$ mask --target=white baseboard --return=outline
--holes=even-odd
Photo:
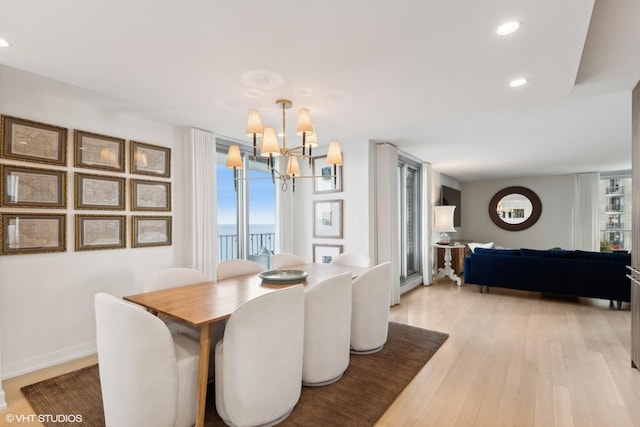
[[[63,363],[72,360],[93,354],[97,352],[96,342],[95,341],[39,356],[13,363],[6,364],[2,366],[2,380],[8,379],[45,368]]]

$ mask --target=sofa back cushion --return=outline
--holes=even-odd
[[[473,253],[480,254],[494,255],[503,256],[520,256],[520,249],[493,249],[483,248],[477,247]]]
[[[540,250],[521,248],[520,252],[522,256],[540,257],[555,258],[576,258],[576,254],[574,251],[558,249],[546,250]]]
[[[598,260],[620,262],[625,262],[629,264],[631,263],[631,253],[621,252],[606,253],[602,252],[592,252],[586,251],[576,250],[576,258],[580,259],[593,260]]]

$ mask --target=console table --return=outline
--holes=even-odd
[[[438,273],[434,276],[434,280],[439,278],[448,277],[452,280],[459,286],[461,285],[461,278],[456,273],[461,273],[461,268],[456,272],[452,266],[452,250],[458,251],[458,260],[464,260],[464,251],[467,245],[459,244],[444,245],[442,244],[435,244],[434,247],[438,252],[442,250],[444,251],[444,268],[438,268]]]

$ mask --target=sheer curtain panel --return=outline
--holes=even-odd
[[[575,217],[575,228],[574,233],[575,245],[575,249],[590,251],[600,251],[599,234],[599,190],[600,176],[598,172],[590,173],[577,174],[576,187],[576,196],[574,213]]]
[[[186,246],[189,251],[188,261],[191,265],[189,267],[199,270],[215,281],[215,268],[218,256],[217,241],[216,186],[216,146],[214,133],[192,128],[186,131],[185,142],[185,153],[186,211]]]

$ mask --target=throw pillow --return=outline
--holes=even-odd
[[[478,248],[493,249],[494,247],[494,242],[484,243],[476,243],[472,242],[467,244],[471,252],[475,252],[475,249]]]

